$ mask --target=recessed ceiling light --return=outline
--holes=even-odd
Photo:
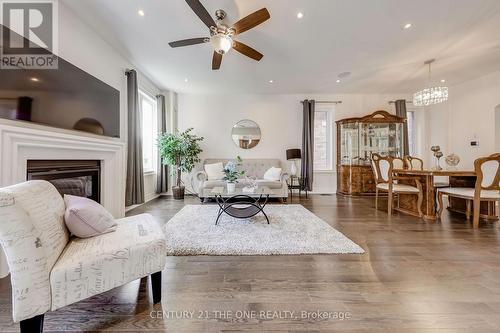
[[[440,79],[442,80],[439,82],[444,83],[447,81],[445,79]]]
[[[301,12],[298,12],[296,16],[297,16],[298,19],[302,19],[304,16],[305,15]]]
[[[341,81],[342,80],[338,79],[337,78],[336,83],[340,83]]]
[[[406,23],[403,27],[404,29],[408,29],[412,27],[412,23]]]
[[[269,80],[269,83],[272,83],[270,84],[274,83],[274,80]]]
[[[188,78],[185,78],[184,81],[185,82],[187,83],[189,81]]]
[[[37,79],[39,78],[33,77],[29,79],[34,82],[38,82],[41,80]]]
[[[138,15],[141,16],[145,16],[145,14],[144,10],[140,9],[139,11],[138,9]]]

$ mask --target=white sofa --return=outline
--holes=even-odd
[[[45,181],[31,181],[0,189],[0,240],[7,258],[11,275],[13,322],[20,322],[21,332],[41,332],[43,328],[43,316],[45,312],[51,311],[104,292],[137,279],[151,275],[154,304],[161,301],[161,273],[166,261],[166,245],[164,235],[160,227],[148,213],[118,220],[117,231],[86,239],[71,238],[64,222],[65,202],[53,185]]]
[[[259,186],[265,186],[272,190],[275,193],[270,197],[279,198],[286,201],[288,197],[288,187],[286,182],[288,178],[288,175],[283,168],[279,159],[243,159],[241,166],[237,167],[240,171],[244,170],[247,177],[255,177]],[[198,182],[198,188],[199,196],[202,202],[204,201],[204,191],[213,189],[215,187],[224,187],[226,183],[224,180],[208,180],[205,171],[199,171],[196,175]],[[276,167],[282,169],[281,179],[278,181],[272,181],[264,180],[264,174],[270,167]],[[203,166],[206,164],[212,164],[222,162],[224,165],[232,159],[207,159],[203,161]],[[245,179],[240,179],[236,185],[237,187],[241,187],[245,186]]]

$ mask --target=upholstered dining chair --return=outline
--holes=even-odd
[[[385,157],[375,153],[372,156],[372,166],[376,183],[375,207],[378,209],[378,202],[379,192],[388,192],[388,211],[389,215],[392,215],[393,209],[393,203],[394,197],[400,194],[413,194],[417,195],[418,199],[417,203],[418,207],[419,217],[423,216],[421,208],[423,197],[422,186],[419,180],[417,179],[406,177],[397,177],[393,176],[393,169],[404,169],[401,165],[402,159],[389,156]],[[408,180],[415,181],[415,186],[398,183],[399,180]]]
[[[408,170],[423,170],[423,160],[419,158],[407,155],[407,156],[404,157],[405,164]]]
[[[465,199],[467,203],[466,208],[466,216],[468,220],[470,219],[471,207],[471,201],[473,204],[473,228],[479,228],[480,207],[481,201],[496,202],[500,201],[500,153],[496,153],[487,157],[475,159],[474,166],[476,177],[475,188],[467,188],[453,187],[443,188],[438,190],[438,200],[439,204],[438,217],[441,217],[444,208],[443,203],[443,196],[454,197]]]
[[[391,157],[393,168],[394,169],[399,170],[406,169],[406,165],[404,159],[397,157]]]
[[[161,273],[166,261],[166,241],[160,225],[148,213],[116,220],[118,225],[116,231],[85,239],[71,238],[64,222],[65,206],[63,198],[51,183],[41,180],[35,180],[0,189],[0,241],[7,258],[11,277],[13,321],[20,322],[21,332],[43,332],[43,320],[46,313],[115,288],[140,278],[151,275],[153,303],[161,302]]]

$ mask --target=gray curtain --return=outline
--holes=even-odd
[[[158,126],[158,130],[159,134],[163,134],[167,132],[167,121],[166,100],[164,95],[157,95],[157,113],[158,117],[157,120]],[[163,165],[161,157],[158,151],[157,180],[156,193],[163,193],[168,191],[168,173],[167,166]]]
[[[127,89],[128,119],[127,170],[126,187],[126,206],[144,203],[144,184],[143,163],[142,140],[142,119],[139,107],[138,85],[137,80],[137,74],[135,70],[130,70],[126,72],[127,78]]]
[[[403,143],[404,141],[403,150],[403,155],[405,156],[409,155],[409,135],[408,130],[407,117],[406,100],[396,100],[395,103],[396,111],[396,115],[400,117],[405,119],[405,121],[403,127]]]
[[[303,120],[302,143],[302,152],[301,175],[303,179],[303,190],[312,191],[313,183],[313,173],[314,151],[314,127],[315,105],[315,100],[303,100]]]

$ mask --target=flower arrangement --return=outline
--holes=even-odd
[[[245,171],[238,171],[238,167],[242,165],[241,164],[242,160],[240,156],[237,156],[236,161],[229,161],[225,166],[223,170],[224,175],[224,180],[225,180],[229,183],[236,183],[238,178],[239,178],[244,175],[245,175]]]

